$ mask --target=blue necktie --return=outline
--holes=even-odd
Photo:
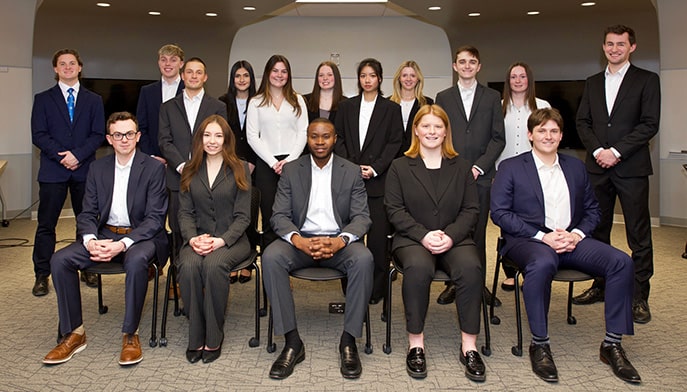
[[[67,106],[69,117],[71,122],[73,122],[74,118],[75,100],[75,98],[73,94],[74,90],[72,87],[67,90],[68,94],[67,101]]]

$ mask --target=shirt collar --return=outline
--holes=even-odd
[[[332,167],[333,163],[333,158],[334,154],[332,153],[328,161],[325,165],[325,166],[320,169],[320,168],[316,163],[313,158],[312,154],[310,155],[311,161],[310,159],[312,169],[322,170],[323,171],[328,169]]]
[[[547,169],[559,166],[559,158],[558,154],[556,154],[556,158],[552,166],[548,166],[538,157],[536,153],[532,149],[531,153],[533,157],[535,165],[538,171],[542,169],[543,168],[547,168]]]
[[[202,100],[202,99],[204,95],[204,88],[202,88],[200,92],[195,96],[192,98],[188,96],[186,89],[183,90],[183,96],[185,100],[191,101]]]
[[[135,151],[134,153],[128,161],[128,162],[123,165],[120,165],[115,155],[115,164],[117,169],[121,170],[129,168],[131,168],[133,161],[133,160],[135,156]]]
[[[58,85],[65,96],[69,93],[66,91],[70,88],[74,88],[74,94],[78,94],[80,87],[80,82],[76,81],[78,82],[72,86],[70,86],[66,84],[59,80]]]
[[[165,77],[161,77],[161,81],[163,85],[170,86],[178,85],[179,84],[181,79],[179,75],[178,75],[176,79],[173,82],[169,83],[163,78]]]
[[[475,91],[476,87],[478,83],[475,79],[472,85],[468,87],[464,87],[460,82],[459,80],[457,83],[457,85],[460,91],[463,92]]]
[[[623,78],[630,66],[630,62],[628,61],[614,74],[611,73],[608,64],[605,70],[605,75],[606,77],[613,76],[619,76]]]

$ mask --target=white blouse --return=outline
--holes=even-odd
[[[496,162],[497,170],[501,161],[531,150],[531,145],[527,136],[527,120],[532,112],[527,104],[518,108],[511,101],[504,119],[506,144],[504,149]],[[535,97],[537,109],[549,108],[552,106],[546,101]]]
[[[292,105],[284,99],[278,111],[272,104],[259,106],[262,99],[262,95],[255,96],[249,101],[246,116],[246,133],[248,143],[256,153],[270,168],[278,162],[275,156],[282,155],[287,155],[286,160],[290,162],[298,158],[302,153],[306,144],[308,121],[307,107],[301,95],[297,94],[298,103],[301,108],[301,115],[297,116]]]

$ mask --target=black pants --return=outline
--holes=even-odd
[[[255,170],[256,176],[255,183],[261,193],[260,208],[264,245],[265,247],[275,240],[277,236],[272,229],[270,223],[274,201],[278,183],[280,176],[262,160],[258,158]],[[274,157],[279,160],[285,159],[286,155]]]

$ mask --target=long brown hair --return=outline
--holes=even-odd
[[[285,56],[277,54],[270,56],[267,62],[264,69],[260,86],[257,92],[257,96],[261,96],[261,101],[259,106],[264,106],[272,104],[272,98],[269,87],[269,76],[272,70],[277,63],[282,62],[286,67],[288,74],[287,82],[282,89],[282,93],[286,101],[293,107],[297,117],[301,116],[301,107],[298,101],[297,95],[293,88],[292,81],[292,73],[289,61]]]
[[[510,106],[512,99],[512,93],[510,85],[510,75],[513,69],[519,66],[525,69],[528,85],[525,96],[526,104],[532,112],[537,109],[535,94],[535,82],[531,68],[525,62],[514,62],[508,69],[505,80],[502,98],[502,110],[504,117],[507,113],[508,107]]]
[[[240,190],[247,191],[249,187],[243,162],[237,156],[235,150],[235,139],[234,134],[225,119],[219,115],[213,114],[205,119],[193,135],[192,146],[192,152],[190,161],[185,165],[181,175],[180,188],[181,192],[188,192],[192,178],[198,173],[206,155],[203,146],[203,134],[208,125],[212,123],[217,123],[222,130],[224,140],[222,148],[223,165],[229,167],[233,173],[236,184]]]
[[[420,148],[421,144],[419,138],[415,132],[415,128],[417,127],[424,116],[430,114],[434,115],[441,119],[446,129],[446,134],[441,147],[442,158],[452,158],[458,156],[458,154],[453,147],[451,127],[447,113],[439,105],[433,104],[431,105],[423,105],[418,111],[413,121],[411,145],[410,145],[409,149],[403,154],[411,158],[416,158],[422,154]]]
[[[342,81],[339,69],[335,63],[331,61],[324,61],[318,65],[315,75],[315,79],[313,89],[307,102],[308,110],[312,112],[319,112],[319,105],[321,89],[318,80],[319,71],[324,66],[330,67],[334,76],[334,85],[332,95],[332,105],[329,111],[335,111],[338,105],[344,98],[343,94]]]

